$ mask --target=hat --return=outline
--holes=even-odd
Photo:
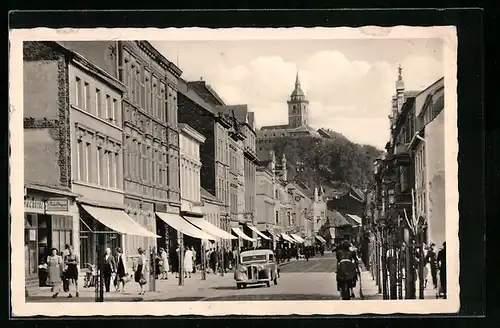
[[[138,249],[138,253],[140,253],[140,254],[144,253],[144,251],[142,247],[139,247]]]

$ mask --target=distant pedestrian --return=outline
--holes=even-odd
[[[168,256],[164,248],[160,248],[160,275],[161,273],[160,279],[164,279],[167,280],[168,278],[169,266],[170,268]]]
[[[120,247],[119,249],[119,246],[116,250],[116,276],[114,284],[116,287],[116,291],[119,292],[124,292],[127,276],[126,267],[126,259]]]
[[[47,257],[48,275],[47,284],[52,287],[51,290],[53,294],[53,298],[57,297],[60,291],[62,281],[63,269],[64,265],[63,258],[58,254],[58,250],[55,248],[51,248],[51,254]]]
[[[68,298],[71,298],[72,296],[70,289],[71,286],[73,285],[75,289],[75,296],[79,298],[79,286],[78,282],[79,278],[79,272],[80,260],[79,255],[75,253],[73,245],[68,245],[67,249],[68,253],[64,259],[64,263],[66,270],[66,277],[68,281],[67,291],[69,292]]]
[[[184,277],[187,278],[187,277],[191,278],[191,274],[193,271],[193,253],[189,247],[187,247],[184,256]]]
[[[63,269],[62,284],[64,293],[65,292],[69,292],[69,280],[70,280],[67,275],[67,265],[64,265]],[[69,249],[70,245],[66,243],[65,248],[60,254],[63,259],[64,260],[69,253]]]
[[[193,245],[190,249],[191,249],[193,256],[192,254],[193,260],[193,273],[196,273],[197,257],[197,253]]]
[[[112,254],[111,255],[111,250],[110,248],[106,248],[104,258],[103,274],[105,286],[105,290],[106,292],[110,292],[110,287],[112,275],[116,272],[116,262]]]
[[[447,268],[446,257],[446,242],[443,242],[443,247],[439,252],[437,256],[437,260],[439,271],[439,275],[441,291],[444,295],[446,295],[447,289],[446,266]]]
[[[147,283],[145,275],[146,271],[146,264],[147,260],[143,250],[141,246],[138,250],[139,256],[137,261],[137,265],[135,271],[134,277],[136,282],[140,285],[141,291],[140,289],[139,295],[144,295],[145,293],[144,287]]]
[[[430,268],[430,270],[432,281],[435,290],[436,289],[438,288],[437,277],[437,255],[435,251],[435,244],[431,242],[430,248],[427,253],[426,258],[426,262]]]

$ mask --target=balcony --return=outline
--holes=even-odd
[[[394,147],[393,159],[394,163],[398,166],[407,166],[412,164],[412,160],[410,154],[409,147],[409,143],[404,143],[406,144],[399,144]]]

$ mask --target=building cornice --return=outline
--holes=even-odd
[[[185,123],[179,123],[178,126],[181,132],[182,133],[190,137],[200,143],[200,144],[205,142],[206,138],[205,136],[204,136],[192,127]]]

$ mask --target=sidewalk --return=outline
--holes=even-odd
[[[109,293],[104,292],[104,301],[128,301],[136,301],[149,300],[157,298],[169,298],[183,296],[191,294],[199,290],[209,288],[215,284],[219,284],[226,280],[233,281],[233,272],[229,271],[222,276],[219,274],[206,274],[206,280],[201,280],[201,272],[191,274],[191,278],[185,278],[183,287],[178,285],[179,280],[174,275],[170,273],[167,280],[155,280],[156,291],[149,291],[150,286],[149,282],[145,287],[146,292],[145,295],[139,295],[140,287],[136,282],[132,281],[127,283],[124,292],[116,292],[112,285]],[[29,290],[29,295],[26,301],[41,299],[51,299],[52,293],[49,287],[40,287]],[[85,288],[80,287],[79,294],[79,298],[75,298],[74,288],[71,288],[73,296],[73,301],[80,300],[87,300],[95,298],[95,287]],[[66,298],[69,293],[60,291],[59,298]],[[83,287],[83,278],[79,282]]]

